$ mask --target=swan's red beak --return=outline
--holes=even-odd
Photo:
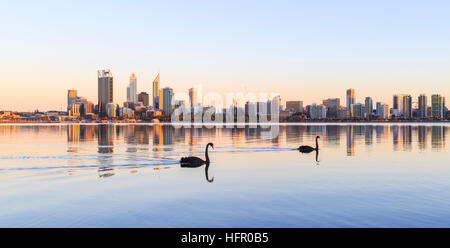
[[[214,149],[214,145],[212,145],[213,150]]]

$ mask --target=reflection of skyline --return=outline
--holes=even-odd
[[[356,145],[389,144],[390,139],[393,151],[411,151],[416,148],[420,150],[426,149],[428,142],[432,143],[431,148],[435,150],[445,149],[445,142],[446,126],[437,126],[379,125],[375,126],[367,125],[353,125],[347,126],[341,125],[317,126],[280,126],[280,134],[278,138],[272,139],[261,139],[262,128],[177,128],[167,125],[143,126],[127,126],[101,125],[97,126],[69,125],[66,132],[67,134],[68,152],[78,152],[79,141],[90,141],[98,139],[99,153],[113,153],[114,140],[123,140],[127,145],[127,152],[136,152],[150,149],[150,137],[153,137],[153,151],[160,152],[172,150],[171,146],[179,143],[189,146],[189,151],[198,151],[198,146],[209,141],[222,142],[229,142],[233,146],[243,146],[253,142],[259,145],[282,147],[292,143],[301,144],[310,142],[307,137],[321,136],[321,141],[326,142],[328,146],[339,146],[339,141],[342,137],[346,137],[346,154],[354,157]],[[17,130],[17,127],[10,126],[11,131]]]

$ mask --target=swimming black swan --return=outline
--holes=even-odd
[[[316,139],[316,148],[314,148],[310,146],[301,146],[296,150],[298,150],[302,153],[311,153],[313,151],[318,151],[319,149],[318,143],[318,139],[321,137],[317,136]]]
[[[207,164],[207,166],[210,162],[208,154],[208,149],[210,145],[214,150],[214,146],[213,143],[208,143],[205,150],[205,155],[206,161],[200,158],[191,156],[192,157],[184,157],[180,159],[181,167],[199,167],[205,164]]]

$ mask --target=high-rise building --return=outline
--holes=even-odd
[[[193,107],[197,105],[198,103],[197,89],[193,87],[194,88],[190,88],[189,90],[190,106]]]
[[[167,87],[162,90],[163,100],[163,112],[167,115],[171,115],[174,107],[172,101],[173,101],[174,93],[172,88]]]
[[[78,96],[77,95],[77,90],[73,89],[69,90],[68,89],[67,102],[68,102],[67,105],[67,110],[70,110],[71,109],[73,104],[75,103]]]
[[[132,75],[130,77],[130,82],[127,88],[127,101],[129,102],[136,103],[138,102],[137,89],[137,81],[136,77],[134,73],[132,73]]]
[[[99,113],[100,117],[106,117],[107,115],[106,105],[110,103],[113,103],[113,77],[110,71],[111,70],[99,70],[98,73],[98,105]]]
[[[145,92],[140,92],[142,93],[138,94],[138,100],[140,103],[141,101],[144,106],[149,106],[149,95]]]
[[[313,119],[319,119],[326,118],[327,114],[327,108],[323,105],[318,105],[314,103],[310,106],[310,118]]]
[[[340,99],[338,98],[330,98],[326,100],[327,104],[327,109],[328,107],[327,113],[327,117],[332,118],[337,118],[340,106]]]
[[[362,118],[364,115],[364,105],[360,103],[355,103],[357,104],[352,104],[351,107],[352,117],[355,118]]]
[[[438,94],[435,94],[431,96],[431,116],[437,118],[442,118],[444,115],[444,104],[445,98]]]
[[[388,104],[383,103],[381,106],[381,111],[382,109],[380,117],[384,119],[388,119],[390,116],[390,109]]]
[[[385,103],[379,102],[377,102],[376,105],[376,115],[379,117],[384,119],[388,119],[390,116],[390,112],[389,105]]]
[[[161,111],[163,109],[164,97],[163,93],[163,89],[160,89],[159,92],[158,103],[158,107]]]
[[[366,97],[365,100],[365,117],[368,117],[372,115],[373,109],[373,101],[371,97]]]
[[[350,89],[347,90],[346,97],[346,104],[347,110],[351,111],[351,105],[356,103],[355,94],[355,90],[350,88]]]
[[[286,101],[286,110],[296,113],[304,112],[303,111],[303,101]]]
[[[400,96],[396,94],[393,97],[393,104],[392,111],[392,115],[397,117],[400,116],[400,108],[401,96]]]
[[[413,111],[412,104],[412,99],[411,95],[403,95],[402,101],[402,105],[401,112],[404,118],[412,118],[413,114],[412,116]]]
[[[152,95],[153,107],[156,109],[160,108],[159,103],[160,89],[160,74],[158,73],[157,77],[154,79],[153,84],[153,90]]]
[[[110,119],[111,118],[116,118],[117,116],[117,112],[118,108],[117,104],[112,103],[109,103],[106,105],[107,115]]]
[[[418,97],[418,117],[421,118],[426,118],[428,114],[427,97],[426,95],[422,94]]]

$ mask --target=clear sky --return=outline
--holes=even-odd
[[[307,104],[331,97],[340,97],[344,106],[346,88],[355,88],[357,100],[362,102],[365,96],[372,96],[375,101],[384,101],[392,105],[392,93],[410,93],[414,98],[421,93],[431,94],[438,92],[450,98],[450,1],[383,0],[325,1],[122,1],[43,1],[0,1],[0,109],[23,110],[66,109],[67,90],[73,88],[93,102],[97,102],[97,69],[110,68],[115,78],[115,102],[122,104],[126,97],[126,87],[130,73],[135,72],[138,79],[138,91],[151,92],[151,83],[157,72],[161,71],[161,86],[171,86],[176,92],[185,91],[194,84],[203,84],[203,92],[280,92],[283,100],[303,100]]]

